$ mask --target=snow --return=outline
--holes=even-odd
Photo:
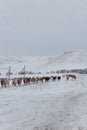
[[[12,72],[16,74],[17,73],[23,69],[24,65],[26,65],[26,70],[29,71],[38,72],[42,72],[42,73],[50,71],[54,71],[62,69],[68,69],[66,70],[73,69],[80,69],[87,68],[87,51],[80,51],[76,52],[68,52],[61,55],[51,56],[18,56],[20,57],[14,56],[0,56],[0,72],[5,75],[8,70],[8,68],[10,65]]]
[[[57,81],[53,82],[51,81],[47,83],[43,83],[33,84],[27,86],[15,87],[10,87],[5,89],[0,89],[0,130],[87,130],[87,75],[77,75],[77,79],[75,80],[71,80],[67,81],[66,79],[62,77],[61,81]]]
[[[79,75],[78,73],[76,80],[71,80],[67,81],[63,76],[61,80],[62,81],[56,81],[54,82],[50,81],[47,83],[30,84],[30,85],[18,87],[12,87],[10,84],[10,87],[2,89],[0,85],[0,130],[87,130],[87,75]],[[0,56],[0,71],[3,75],[0,77],[4,77],[6,72],[8,71],[8,67],[11,66],[11,71],[15,74],[22,70],[25,64],[26,66],[26,70],[36,72],[42,72],[42,74],[40,75],[30,75],[31,77],[34,76],[47,76],[45,73],[44,72],[61,69],[72,69],[87,68],[87,52],[83,52],[79,51],[81,52],[68,52],[62,55],[58,56],[19,56],[21,57],[13,56]],[[48,74],[49,77],[53,75]],[[13,75],[15,77],[19,75]]]

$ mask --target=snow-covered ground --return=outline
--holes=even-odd
[[[19,57],[15,56],[0,56],[0,72],[5,75],[8,70],[9,66],[11,67],[11,72],[15,74],[19,72],[23,69],[24,65],[26,65],[26,71],[40,72],[45,73],[43,72],[54,71],[62,69],[68,69],[66,70],[73,69],[80,69],[87,68],[87,51],[79,51],[77,52],[68,52],[61,55],[51,56],[17,56]]]
[[[57,81],[53,82],[51,81],[47,83],[32,84],[27,86],[16,87],[12,87],[0,89],[0,130],[87,130],[87,75],[77,75],[77,79],[72,81],[72,80],[67,81],[65,78],[62,78],[61,81]]]
[[[10,86],[9,88],[3,88],[3,90],[0,86],[0,130],[87,130],[87,75],[77,75],[77,79],[72,81],[72,80],[67,81],[66,79],[62,77],[61,81],[57,81],[53,82],[51,81],[47,83],[43,83],[33,84],[27,86],[15,87]],[[21,57],[13,56],[9,56],[11,57],[5,56],[0,56],[0,71],[3,75],[0,77],[5,77],[5,74],[8,70],[9,65],[11,68],[12,73],[14,73],[13,77],[19,76],[14,74],[16,74],[23,69],[24,65],[26,65],[26,70],[29,71],[38,72],[42,72],[42,74],[40,75],[29,75],[32,76],[42,76],[46,74],[47,73],[43,73],[46,72],[54,70],[55,71],[61,69],[82,69],[87,68],[87,52],[69,52],[59,56],[19,56]]]

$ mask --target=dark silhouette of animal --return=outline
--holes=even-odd
[[[48,82],[50,79],[50,77],[44,77],[45,82]]]
[[[69,78],[76,79],[77,78],[76,75],[72,74],[68,74],[67,76],[66,74],[66,79],[69,80]]]
[[[56,77],[57,78],[55,75],[52,79],[54,81],[56,81]]]
[[[45,79],[45,77],[39,77],[39,81],[43,83]]]
[[[58,76],[58,80],[61,80],[61,76]]]
[[[17,84],[17,79],[15,78],[13,79],[12,80],[12,86],[16,86]]]
[[[1,79],[1,86],[7,88],[5,87],[9,86],[9,81],[11,80],[7,79]]]
[[[23,78],[23,82],[25,86],[26,85],[30,84],[31,78],[25,77],[27,78]]]
[[[17,78],[17,82],[18,86],[21,86],[22,82],[22,78]]]
[[[30,83],[35,83],[35,78],[33,76],[30,81],[32,82]]]

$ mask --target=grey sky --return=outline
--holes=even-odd
[[[0,0],[0,54],[5,55],[54,55],[60,53],[66,50],[87,50],[87,0]]]

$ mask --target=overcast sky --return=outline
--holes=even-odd
[[[61,53],[65,51],[66,50],[87,50],[87,0],[0,0],[0,54],[5,55],[53,55]]]

